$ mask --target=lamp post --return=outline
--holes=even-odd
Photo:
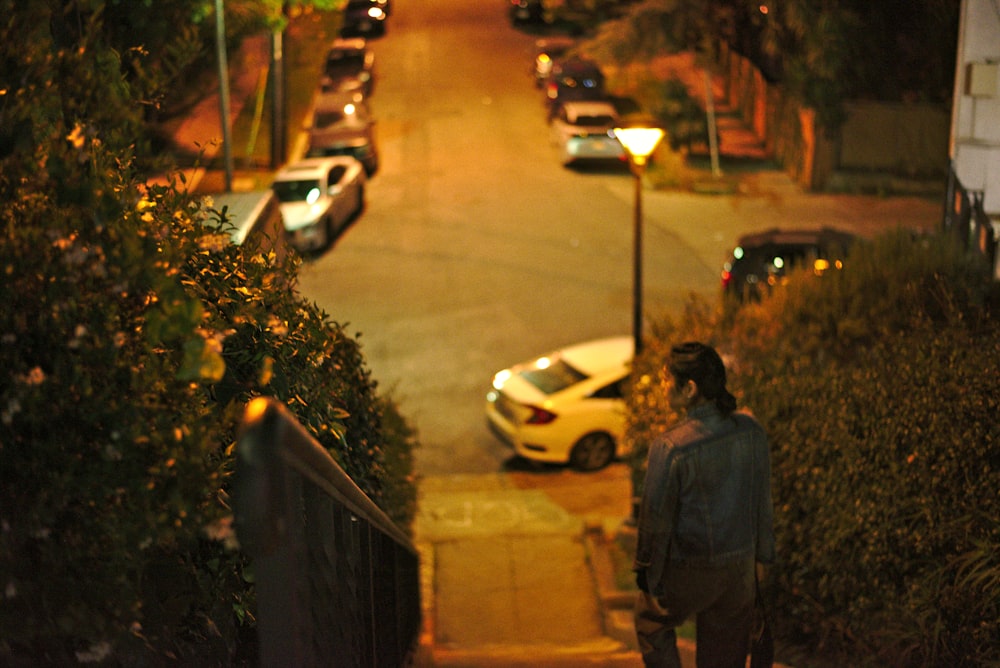
[[[648,159],[664,135],[663,129],[651,125],[635,126],[615,128],[613,132],[628,153],[635,184],[634,211],[633,282],[633,322],[634,356],[638,356],[642,349],[642,178]]]

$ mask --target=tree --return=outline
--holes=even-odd
[[[946,104],[950,101],[957,41],[959,0],[892,0],[874,3],[863,0],[769,0],[707,0],[697,3],[676,3],[669,0],[647,0],[633,7],[625,21],[634,21],[632,30],[619,31],[617,38],[631,43],[625,52],[641,58],[650,52],[642,44],[666,50],[703,46],[712,41],[722,41],[753,62],[768,79],[781,84],[787,92],[817,110],[822,124],[833,128],[843,121],[843,103],[854,98],[887,101],[923,101]]]

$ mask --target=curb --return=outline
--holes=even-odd
[[[607,636],[621,643],[632,652],[639,653],[638,641],[634,630],[633,611],[637,594],[636,590],[623,590],[618,587],[610,546],[613,542],[621,538],[631,541],[635,541],[635,529],[622,524],[610,534],[605,526],[588,522],[584,531],[584,538],[596,584],[598,597],[603,616],[604,629]],[[677,646],[683,666],[695,666],[695,641],[677,637]]]

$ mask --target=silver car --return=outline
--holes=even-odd
[[[343,156],[318,158],[309,158],[290,164],[277,173],[272,187],[279,202],[283,223],[292,245],[301,252],[328,247],[339,232],[363,210],[366,179],[363,165],[353,157]]]
[[[309,128],[308,157],[318,157],[344,155],[352,156],[364,164],[366,176],[370,177],[378,170],[379,158],[375,129],[376,123],[364,98],[360,92],[332,92],[318,95],[314,107],[312,123]]]
[[[614,135],[613,129],[618,121],[617,111],[611,102],[583,100],[562,103],[553,119],[551,128],[553,143],[559,148],[562,164],[567,165],[580,161],[625,161],[627,156],[622,145]]]

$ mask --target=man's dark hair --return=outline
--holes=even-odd
[[[686,342],[672,347],[668,367],[677,385],[685,385],[690,379],[695,382],[702,397],[715,402],[718,409],[725,414],[733,412],[736,407],[736,399],[726,388],[726,370],[721,358],[714,348],[699,342]]]

